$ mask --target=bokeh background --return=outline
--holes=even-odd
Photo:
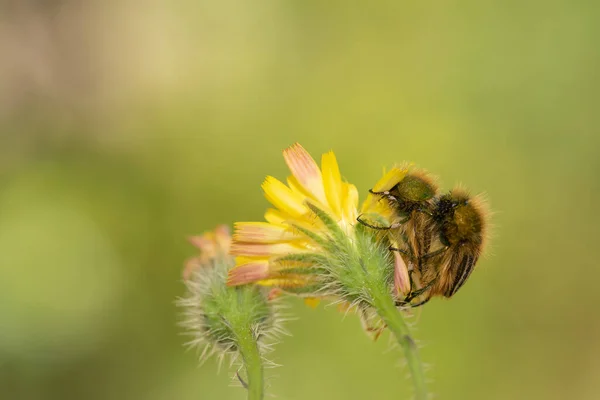
[[[221,223],[260,219],[267,204],[259,187],[265,175],[287,176],[280,150],[298,140],[315,155],[334,149],[345,177],[365,193],[386,166],[407,159],[439,175],[445,189],[460,181],[477,193],[485,190],[495,211],[493,244],[466,285],[452,301],[434,300],[413,317],[436,399],[600,399],[600,270],[599,266],[600,120],[600,9],[595,1],[412,2],[406,1],[195,1],[183,0],[61,1],[3,0],[0,4],[0,398],[9,400],[66,399],[245,399],[243,389],[230,387],[231,371],[217,372],[213,360],[198,368],[194,352],[184,353],[174,299],[184,292],[180,277],[183,260],[195,253],[185,238]],[[292,306],[300,319],[287,324],[293,335],[278,346],[272,358],[285,366],[271,371],[271,393],[280,399],[408,399],[411,391],[397,351],[388,352],[388,335],[374,343],[366,339],[355,316],[344,318],[332,306],[311,310],[298,301]]]

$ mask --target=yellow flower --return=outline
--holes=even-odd
[[[318,280],[318,275],[312,273],[316,258],[325,251],[322,239],[331,236],[331,230],[326,227],[323,219],[316,217],[315,210],[323,211],[338,226],[340,231],[349,238],[353,237],[359,214],[375,214],[386,220],[391,220],[393,212],[388,201],[382,201],[381,196],[370,194],[358,212],[358,192],[355,185],[343,181],[335,155],[332,151],[322,155],[320,169],[315,161],[301,145],[295,144],[282,152],[291,173],[286,184],[271,176],[267,177],[262,186],[266,198],[275,208],[268,209],[265,215],[266,222],[239,222],[235,224],[231,254],[236,255],[236,266],[229,271],[228,284],[232,286],[254,283],[269,286],[275,286],[298,293],[314,294],[314,286]],[[373,188],[373,192],[382,192],[390,189],[403,179],[408,168],[391,168]],[[409,275],[402,273],[401,280]],[[408,285],[407,279],[402,285]]]

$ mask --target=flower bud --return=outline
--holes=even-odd
[[[261,357],[270,349],[269,343],[283,331],[279,324],[281,320],[275,300],[269,299],[265,289],[254,285],[231,287],[226,284],[228,272],[235,264],[233,257],[229,255],[231,237],[227,226],[219,226],[214,231],[190,238],[190,242],[200,250],[200,254],[187,262],[183,273],[187,291],[186,295],[177,302],[184,310],[185,319],[181,324],[192,338],[186,345],[201,349],[201,362],[215,353],[221,363],[225,356],[229,356],[232,363],[240,357],[244,359],[244,347],[249,343],[257,347]]]

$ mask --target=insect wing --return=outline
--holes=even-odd
[[[463,285],[466,281],[470,275],[473,270],[478,258],[476,256],[465,254],[460,261],[457,272],[455,281],[454,281],[452,286],[449,290],[445,295],[446,297],[450,297],[454,295]]]

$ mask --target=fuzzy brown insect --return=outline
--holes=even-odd
[[[414,307],[425,304],[430,298],[435,296],[452,297],[464,284],[472,272],[485,246],[489,215],[485,204],[480,196],[472,197],[464,190],[457,188],[446,194],[436,197],[433,202],[433,211],[428,217],[425,230],[427,235],[432,234],[432,238],[436,243],[432,246],[435,250],[420,256],[422,261],[417,265],[416,273],[421,286],[407,302],[421,295],[426,297],[418,303],[410,303]]]
[[[412,170],[397,184],[386,192],[370,192],[388,200],[396,215],[390,226],[378,226],[367,222],[359,217],[358,221],[364,225],[374,229],[392,231],[388,235],[391,245],[390,250],[399,252],[408,267],[410,278],[410,292],[396,304],[401,306],[417,307],[426,303],[434,296],[451,297],[463,286],[473,270],[484,248],[489,216],[486,205],[481,196],[472,197],[464,190],[458,187],[442,195],[437,194],[438,189],[433,178],[423,170]]]

